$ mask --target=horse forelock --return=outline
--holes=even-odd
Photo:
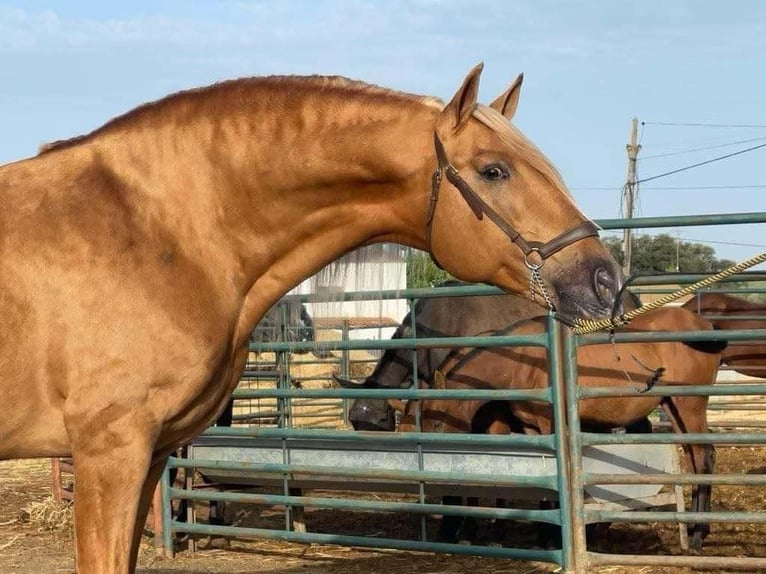
[[[129,127],[148,117],[172,115],[173,108],[183,108],[185,104],[202,104],[207,100],[215,102],[209,109],[210,116],[217,115],[229,105],[232,109],[241,109],[243,102],[257,102],[278,94],[283,98],[306,98],[319,99],[320,95],[337,94],[342,101],[399,102],[405,105],[422,105],[439,110],[443,109],[444,103],[438,98],[407,93],[339,76],[275,76],[248,77],[224,81],[203,87],[179,91],[152,102],[145,103],[112,119],[89,133],[39,145],[38,156],[90,141],[101,134]],[[200,105],[199,110],[205,109]]]
[[[473,111],[473,117],[488,128],[495,132],[499,138],[536,171],[554,188],[564,195],[569,201],[572,207],[581,213],[563,179],[556,169],[535,144],[531,142],[528,138],[501,114],[488,106],[478,104]]]

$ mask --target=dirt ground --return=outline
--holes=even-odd
[[[201,540],[199,552],[192,556],[183,547],[174,559],[157,557],[148,537],[141,551],[139,570],[140,574],[203,573],[230,574],[263,573],[369,574],[396,572],[428,574],[436,573],[469,572],[476,574],[541,574],[555,572],[556,567],[550,564],[461,556],[391,551],[379,551],[331,546],[295,544],[262,540],[252,541],[231,541],[227,549],[208,548],[210,540]],[[0,494],[3,504],[0,508],[0,574],[74,573],[72,528],[46,529],[37,521],[30,522],[27,511],[33,503],[45,500],[50,494],[50,465],[48,460],[10,461],[0,463]],[[641,552],[664,554],[680,554],[677,525],[653,523],[611,525],[607,542],[601,541],[599,550],[618,553]],[[389,536],[417,529],[417,519],[393,515],[316,510],[307,514],[307,521],[313,530],[320,531],[331,528],[344,532],[366,535],[380,533]],[[715,524],[703,551],[707,555],[766,556],[766,524]],[[766,473],[766,450],[756,447],[719,447],[717,473]],[[766,510],[766,487],[714,487],[713,510]],[[687,568],[644,567],[603,567],[591,569],[594,574],[678,574],[699,571]],[[506,534],[512,540],[531,535],[527,525]],[[233,508],[231,512],[246,517],[246,511]]]

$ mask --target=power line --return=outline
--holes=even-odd
[[[733,189],[759,189],[766,188],[766,184],[762,184],[760,185],[729,185],[707,186],[654,186],[641,188],[644,190],[710,190]]]
[[[660,186],[642,187],[642,191],[659,191],[682,190],[720,190],[743,189],[762,189],[766,188],[766,184],[758,185],[728,185],[706,186]],[[570,191],[619,191],[621,188],[617,186],[611,186],[607,187],[569,187]]]
[[[641,156],[643,160],[666,157],[708,150],[757,141],[766,140],[766,136],[760,136],[762,137],[753,138],[720,144],[702,147],[693,148],[677,151],[645,156]]]
[[[695,123],[673,122],[641,122],[646,125],[669,126],[696,127],[730,128],[766,128],[766,125],[760,124],[729,124],[707,123]]]
[[[700,162],[653,176],[639,180],[635,183],[639,184],[654,180],[705,165],[726,159],[752,151],[766,147],[766,143],[758,145],[735,152]]]
[[[685,238],[679,242],[683,243],[684,242],[692,242],[705,244],[709,243],[716,244],[734,246],[750,247],[766,249],[766,245],[723,241],[691,238]],[[661,235],[672,235],[666,232],[653,234],[649,233],[641,233],[636,235],[656,238]],[[619,232],[604,231],[604,235],[610,234],[620,238]]]

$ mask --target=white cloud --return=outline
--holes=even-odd
[[[228,24],[197,19],[185,19],[155,15],[141,15],[127,19],[109,19],[101,20],[82,18],[65,18],[52,11],[37,12],[0,6],[0,50],[24,51],[34,49],[97,49],[109,46],[145,46],[152,44],[161,47],[172,47],[184,49],[198,49],[219,45],[247,45],[252,43],[253,36],[245,33],[248,29],[237,23]]]

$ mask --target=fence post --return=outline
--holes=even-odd
[[[572,421],[569,407],[573,401],[569,390],[572,371],[571,358],[569,353],[572,335],[549,313],[548,318],[548,361],[550,375],[557,464],[559,469],[558,476],[559,506],[561,525],[562,572],[568,574],[584,574],[586,559],[584,552],[584,511],[582,505],[582,459],[572,447],[579,443],[580,420]],[[579,503],[577,493],[578,487],[580,490]],[[575,382],[577,376],[575,363]],[[573,436],[578,437],[573,442]],[[575,394],[575,407],[577,403]]]
[[[341,362],[340,366],[341,376],[347,380],[350,376],[350,351],[345,346],[341,352]],[[350,320],[347,318],[343,318],[342,323],[341,340],[344,342],[348,342],[350,337]]]
[[[60,502],[63,500],[62,491],[63,490],[61,480],[61,469],[60,458],[55,457],[51,459],[52,487],[52,491],[53,497],[56,502]]]
[[[161,510],[162,516],[161,520],[162,524],[162,542],[161,547],[156,552],[161,553],[166,557],[171,558],[174,556],[174,547],[172,522],[173,522],[171,501],[169,489],[170,487],[169,468],[167,464],[160,479],[160,486]]]
[[[572,334],[569,328],[562,328],[563,340],[564,395],[567,412],[567,449],[569,457],[569,475],[571,530],[572,553],[574,560],[574,571],[578,574],[585,574],[588,566],[588,556],[586,540],[584,491],[583,458],[581,428],[579,414],[579,404],[577,359],[578,337]]]

